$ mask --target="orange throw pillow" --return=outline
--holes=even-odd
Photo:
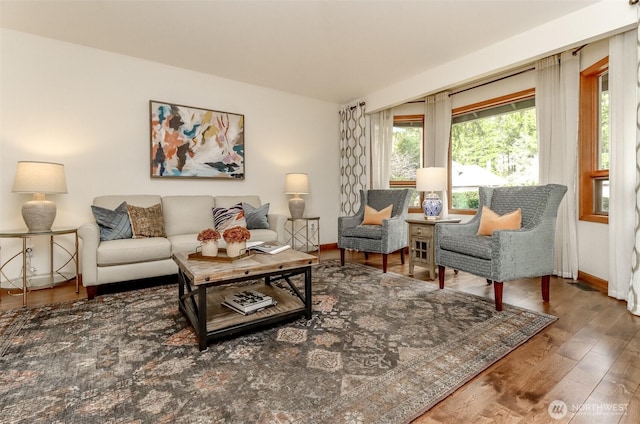
[[[379,211],[365,204],[364,218],[362,224],[363,225],[382,225],[382,220],[391,218],[391,216],[393,205],[388,206]]]
[[[487,207],[483,205],[480,225],[477,234],[479,236],[490,236],[496,230],[505,230],[520,229],[522,217],[520,208],[512,212],[507,213],[501,216]]]

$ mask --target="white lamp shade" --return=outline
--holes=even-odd
[[[304,173],[287,173],[285,179],[285,194],[309,194],[309,181],[308,174]]]
[[[18,161],[12,191],[16,193],[31,193],[58,194],[67,193],[67,184],[63,164],[46,162]]]
[[[447,169],[443,167],[428,167],[426,168],[419,168],[416,172],[416,191],[443,191],[447,189]]]

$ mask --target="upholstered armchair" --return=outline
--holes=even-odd
[[[534,277],[541,277],[541,288],[543,301],[549,302],[549,284],[554,265],[554,246],[556,219],[559,205],[567,189],[566,186],[554,184],[539,186],[503,187],[497,188],[479,187],[479,211],[469,222],[462,224],[437,224],[435,230],[435,261],[438,266],[439,282],[440,289],[444,287],[445,266],[451,268],[484,277],[489,285],[493,282],[496,310],[501,311],[503,286],[505,281]],[[521,208],[521,228],[509,230],[496,230],[490,235],[477,235],[481,222],[484,205],[501,216]]]
[[[408,189],[393,190],[389,189],[382,189],[378,190],[360,190],[360,208],[354,216],[338,217],[338,246],[340,250],[341,265],[344,265],[345,255],[345,249],[365,252],[365,258],[368,253],[381,253],[383,261],[383,272],[387,272],[387,264],[388,254],[400,250],[402,263],[404,264],[404,248],[408,245],[407,234],[407,224],[405,220],[407,216],[410,194]],[[376,212],[392,206],[390,218],[381,220],[380,225],[363,224],[366,206],[372,207]]]

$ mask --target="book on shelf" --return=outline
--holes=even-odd
[[[255,290],[244,290],[246,291],[237,292],[225,297],[222,304],[234,310],[235,311],[245,315],[256,312],[265,308],[276,304],[277,302],[271,297]]]
[[[289,245],[280,243],[277,241],[271,241],[267,242],[257,242],[247,245],[247,249],[257,251],[264,253],[272,254],[276,254],[291,248]]]

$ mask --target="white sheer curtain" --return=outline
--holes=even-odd
[[[636,163],[635,157],[636,141],[635,127],[636,115],[636,90],[628,89],[636,84],[636,34],[635,30],[611,37],[609,43],[609,97],[610,161],[609,174],[610,192],[608,230],[609,236],[609,262],[608,295],[619,299],[628,300],[632,266],[631,264],[634,239],[633,225],[635,217],[634,212],[635,201]]]
[[[341,188],[340,211],[342,216],[356,214],[360,203],[359,190],[368,188],[368,177],[367,160],[368,156],[366,138],[365,103],[356,103],[358,104],[344,106],[339,112],[340,118],[340,184]]]
[[[369,115],[370,129],[371,161],[371,187],[374,189],[385,189],[389,188],[390,160],[392,152],[393,130],[393,109],[388,109]]]
[[[578,115],[579,105],[579,53],[574,55],[568,51],[559,56],[554,56],[539,60],[536,64],[536,101],[537,129],[539,145],[539,184],[556,183],[566,185],[568,189],[559,209],[556,224],[556,236],[554,252],[554,274],[567,278],[577,279],[578,269],[577,230],[577,194],[576,190],[577,176]]]
[[[636,124],[635,148],[636,154],[636,174],[635,178],[636,186],[635,195],[633,198],[635,201],[635,213],[634,242],[632,261],[632,275],[627,306],[629,311],[636,315],[640,315],[640,90],[636,87],[640,87],[640,74],[637,74],[635,88],[636,102],[636,111],[637,109]],[[640,68],[640,9],[637,5],[638,23],[636,27],[637,39],[637,48],[636,53],[637,67]]]
[[[448,169],[449,162],[448,160],[451,126],[452,101],[449,92],[442,92],[435,95],[426,97],[425,99],[424,144],[424,156],[423,161],[425,167],[443,167]],[[443,203],[442,217],[448,217],[448,202],[447,191],[438,193]]]

